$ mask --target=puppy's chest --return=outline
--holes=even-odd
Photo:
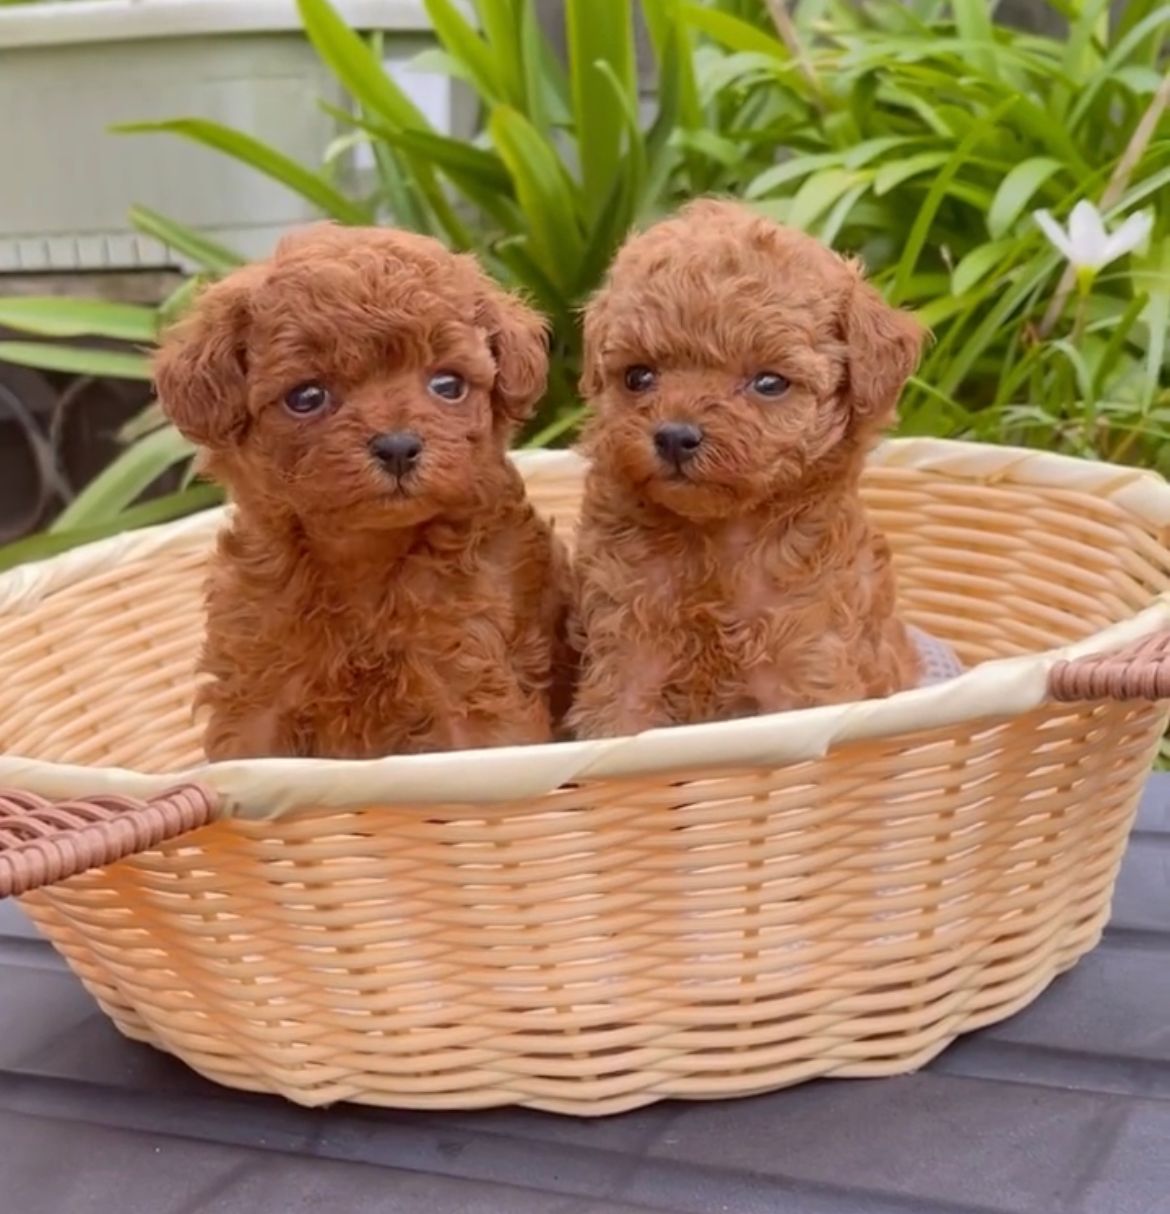
[[[723,631],[770,618],[777,611],[790,610],[808,589],[808,577],[790,563],[778,560],[768,552],[721,546],[687,555],[679,560],[653,561],[633,589],[656,616],[679,626]]]
[[[342,599],[322,602],[317,610],[307,610],[302,626],[303,644],[309,681],[323,692],[344,692],[354,684],[367,688],[374,682],[397,687],[400,695],[423,690],[420,685],[437,680],[456,681],[460,671],[473,671],[478,663],[498,657],[515,627],[513,605],[506,588],[473,571],[452,579],[423,570],[382,585],[356,588]]]
[[[720,654],[737,665],[749,657],[784,646],[786,638],[817,629],[832,631],[869,609],[870,585],[849,562],[826,561],[816,552],[807,552],[794,545],[751,543],[732,534],[726,542],[710,545],[687,560],[665,562],[647,570],[639,585],[643,613],[655,619],[664,636],[676,636],[689,648],[703,651],[713,660]]]

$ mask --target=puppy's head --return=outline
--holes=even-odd
[[[794,494],[814,469],[837,465],[845,454],[863,452],[874,435],[892,420],[899,393],[917,363],[923,334],[914,318],[887,305],[854,266],[806,235],[782,227],[735,203],[704,199],[628,241],[617,256],[605,285],[586,309],[583,390],[595,409],[584,443],[598,466],[656,504],[692,519],[730,517],[774,497]]]
[[[206,450],[209,470],[228,484],[238,499],[324,527],[373,529],[406,525],[475,509],[496,483],[512,431],[532,410],[544,389],[548,367],[544,326],[534,313],[493,284],[471,258],[452,254],[430,238],[384,229],[351,229],[319,224],[284,240],[269,261],[242,269],[203,292],[189,316],[163,339],[154,371],[162,406],[181,432]]]

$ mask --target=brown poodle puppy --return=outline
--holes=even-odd
[[[526,499],[523,481],[505,456],[510,436],[541,396],[547,375],[546,338],[538,316],[492,283],[471,258],[452,254],[432,239],[395,231],[316,225],[284,240],[270,261],[240,270],[203,293],[190,316],[166,337],[156,362],[156,379],[163,406],[181,432],[204,449],[207,470],[229,488],[235,507],[211,571],[203,670],[212,677],[200,698],[211,710],[204,741],[208,757],[291,756],[366,758],[390,754],[546,741],[550,736],[550,692],[566,607],[567,558]]]
[[[577,553],[578,609],[573,631],[583,654],[581,681],[570,724],[583,737],[627,734],[658,726],[693,723],[878,696],[915,684],[919,668],[914,643],[895,613],[895,584],[887,544],[869,525],[858,492],[863,463],[918,359],[923,332],[913,318],[888,306],[853,266],[814,240],[730,202],[703,200],[627,242],[586,314],[583,390],[595,411],[583,445],[591,458]]]

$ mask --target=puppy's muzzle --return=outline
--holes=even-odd
[[[703,432],[699,427],[686,423],[671,422],[658,425],[653,436],[654,445],[659,456],[674,468],[679,469],[696,455],[703,443]]]
[[[376,434],[369,442],[370,452],[388,474],[400,478],[404,476],[416,466],[422,454],[424,445],[422,439],[411,431]]]

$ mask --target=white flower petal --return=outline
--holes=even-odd
[[[1071,261],[1080,268],[1098,269],[1108,260],[1106,253],[1108,238],[1100,213],[1092,203],[1082,200],[1074,207],[1069,219],[1069,237],[1072,248]]]
[[[1073,252],[1071,244],[1065,231],[1053,218],[1047,210],[1038,210],[1033,213],[1033,217],[1049,240],[1067,259],[1072,260]]]
[[[1136,249],[1145,243],[1152,229],[1154,217],[1151,211],[1143,211],[1130,216],[1123,222],[1119,228],[1108,237],[1106,249],[1108,261],[1112,261]]]

